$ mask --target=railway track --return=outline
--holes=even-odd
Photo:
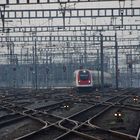
[[[60,118],[60,117],[49,114],[43,112],[39,112],[34,114],[31,116],[38,118],[51,124],[55,123],[61,120],[63,118]]]
[[[86,139],[101,140],[105,139],[108,140],[132,140],[136,138],[139,128],[140,121],[138,122],[140,108],[139,103],[132,100],[134,96],[139,96],[139,90],[123,90],[113,93],[115,91],[107,92],[106,96],[96,92],[96,94],[92,93],[85,95],[71,95],[65,91],[61,91],[60,93],[53,91],[49,92],[41,91],[34,92],[25,90],[20,90],[16,92],[13,90],[9,91],[4,95],[2,92],[0,95],[0,106],[1,104],[0,113],[0,126],[1,128],[0,133],[5,132],[3,138],[1,135],[0,139],[4,139],[9,140],[8,138],[19,140],[26,140],[30,139],[39,140],[53,140],[51,139],[59,140],[63,140],[67,139],[72,140],[88,140]],[[115,121],[114,113],[121,108],[124,114],[123,123]],[[133,126],[135,121],[135,129]],[[122,132],[122,127],[124,129]],[[12,132],[12,128],[14,128]]]
[[[65,119],[59,122],[59,126],[69,130],[71,130],[77,127],[78,127],[78,123],[72,120],[68,119]]]
[[[99,105],[95,105],[90,107],[89,108],[82,111],[70,117],[69,118],[69,119],[74,120],[80,122],[85,122],[86,121],[95,115],[103,110],[108,107],[107,105],[97,104]]]
[[[61,128],[55,125],[52,125],[44,129],[40,130],[35,133],[31,134],[27,136],[18,138],[17,140],[32,140],[30,139],[37,140],[47,140],[45,139],[49,140],[53,140],[62,135],[66,133],[68,131],[66,130]]]
[[[134,139],[134,138],[127,136],[123,136],[118,134],[117,136],[117,134],[112,132],[108,130],[103,129],[96,127],[94,127],[90,125],[85,124],[76,129],[77,132],[78,130],[78,132],[86,134],[94,137],[101,140],[130,140]]]
[[[120,106],[111,106],[111,107],[106,110],[107,111],[100,113],[102,114],[99,114],[95,117],[91,119],[90,118],[89,124],[96,126],[97,126],[104,129],[116,131],[126,134],[130,134],[132,136],[136,136],[137,134],[137,132],[139,128],[140,121],[139,119],[140,115],[140,111],[132,109],[128,109],[124,107]],[[113,115],[119,110],[120,110],[121,116],[120,118],[117,118]]]
[[[11,120],[6,121],[0,124],[0,134],[1,132],[0,139],[3,140],[10,140],[15,139],[19,137],[23,136],[27,134],[38,130],[45,126],[46,124],[41,123],[43,122],[39,122],[39,121],[26,116],[20,116],[22,117],[15,118]]]

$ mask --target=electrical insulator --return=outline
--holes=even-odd
[[[122,8],[120,11],[121,16],[122,14],[123,16],[124,11]]]

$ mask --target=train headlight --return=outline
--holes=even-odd
[[[80,79],[78,82],[80,83]]]
[[[89,82],[88,80],[89,84],[91,83],[90,79]]]

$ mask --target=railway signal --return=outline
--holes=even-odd
[[[117,110],[114,114],[115,118],[116,118],[117,122],[122,122],[123,121],[122,116],[123,118],[121,110]]]
[[[134,102],[137,103],[139,99],[138,100],[139,97],[138,96],[134,96],[133,99]]]

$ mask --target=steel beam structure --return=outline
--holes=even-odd
[[[58,47],[54,45],[52,46],[47,46],[46,45],[47,40],[45,43],[45,41],[41,43],[41,48],[39,47],[39,49],[38,47],[39,51],[43,51],[43,52],[52,50],[55,51],[61,51],[65,50],[65,47],[60,47],[60,46]],[[140,45],[138,44],[132,45],[133,44],[129,45],[118,45],[119,50],[123,50],[128,49],[126,50],[131,49],[135,49],[140,50]],[[35,44],[32,42],[25,43],[27,44],[16,42],[19,44],[15,44],[15,47],[19,48],[23,46],[32,46]],[[99,46],[95,47],[93,46],[91,42],[89,42],[87,43],[88,47],[89,47],[93,50],[97,50],[97,47]],[[113,47],[116,46],[112,44],[111,46],[104,44],[104,46],[105,48],[110,50],[111,48],[111,50],[115,48]],[[82,44],[82,42],[78,42],[78,40],[73,48],[72,46],[69,48],[73,49],[72,48],[74,49],[76,45],[76,47],[77,49],[82,48],[78,46],[78,44]],[[2,45],[1,43],[0,47],[3,47],[7,45],[4,43],[8,43],[6,42],[2,42]],[[43,46],[45,46],[47,47],[43,48]],[[73,40],[72,44],[74,42]],[[40,44],[38,44],[39,46],[40,46]],[[100,44],[96,44],[98,45]]]
[[[66,48],[62,48],[58,51],[58,50],[56,47],[55,49],[53,48],[54,49],[48,48],[38,48],[40,49],[36,49],[36,51],[38,54],[39,56],[39,52],[44,56],[45,56],[47,51],[49,54],[50,55],[58,56],[62,56],[62,51],[59,51],[62,50],[65,52],[64,50],[68,49]],[[93,50],[95,49],[90,50],[89,48],[87,51],[88,57],[92,57],[93,59],[93,56],[97,56],[98,53],[96,51],[100,49]],[[137,54],[133,54],[134,57],[132,59],[132,63],[135,64],[139,64],[140,62],[140,57],[138,53]],[[78,52],[70,51],[69,54],[71,55],[75,55],[77,56],[82,53],[84,54],[84,52]],[[11,55],[9,54],[0,54],[0,58],[2,59],[2,58],[4,59],[9,57]],[[28,52],[28,58],[30,58],[33,62],[33,58],[32,60],[34,54],[32,53],[29,54]],[[14,54],[14,56],[12,57],[17,58],[21,58],[21,55],[21,54]],[[110,57],[115,58],[115,52],[112,54],[108,54],[107,53],[108,57],[112,56]],[[22,53],[22,57],[25,57],[23,58],[27,57],[27,53],[24,53],[23,55]],[[128,64],[127,60],[126,59],[126,64]],[[126,54],[128,56],[132,54]],[[120,57],[122,56],[118,57],[118,58],[122,58]],[[44,58],[45,57],[41,58],[44,59]],[[106,50],[105,47],[104,49]],[[65,54],[67,54],[66,52]],[[94,52],[91,52],[92,51]]]
[[[86,41],[89,42],[93,42],[93,36],[89,35],[86,35],[86,37],[84,35],[78,36],[68,35],[70,36],[64,35],[59,36],[55,35],[51,35],[53,36],[47,35],[43,35],[45,36],[37,36],[35,37],[37,41],[46,42],[50,42],[50,37],[52,42],[57,41],[63,42],[63,41],[67,42],[65,41],[71,41],[75,42],[74,41],[78,42],[78,41],[82,42],[82,41],[84,42],[86,38]],[[23,36],[9,36],[8,38],[8,42],[32,42],[34,41],[34,37],[30,36],[25,36],[21,35]],[[104,36],[103,39],[104,42],[114,42],[115,40],[114,36]],[[7,42],[7,37],[5,36],[1,36],[0,38],[0,42]],[[98,41],[98,42],[100,41],[100,37],[99,36],[95,36],[94,39],[94,41]],[[128,40],[130,40],[129,38]]]
[[[46,52],[54,54],[58,54],[58,53],[62,54],[62,52],[66,52],[68,50],[66,49],[68,48],[59,46],[52,47],[54,46],[50,47],[48,46],[44,48],[45,47],[40,46],[42,47],[38,46],[37,51],[39,52],[46,53]],[[121,49],[121,51],[125,49],[127,50],[130,49],[134,49],[136,50],[137,48],[137,53],[138,53],[138,50],[140,50],[140,46],[138,45],[127,45],[125,46],[117,46],[120,51]],[[92,46],[87,46],[87,52],[88,56],[91,55],[91,56],[95,56],[97,54],[93,52],[97,50],[97,48],[95,48]],[[75,47],[71,47],[69,48],[69,52],[70,54],[74,54],[77,53],[73,50],[75,50]],[[104,49],[107,50],[105,49],[114,50],[115,48],[115,46],[105,46],[104,44]],[[79,49],[84,48],[84,46],[78,47],[80,46],[76,46],[77,50],[77,52],[81,52],[81,50]],[[0,54],[0,57],[6,57],[10,54]],[[138,54],[136,54],[135,53],[135,57],[137,55],[138,57]],[[29,56],[32,56],[30,53]],[[30,45],[32,46],[35,44]],[[21,47],[23,46],[22,44]],[[98,48],[99,50],[99,45]],[[19,49],[19,46],[18,47]]]
[[[58,46],[54,47],[51,47],[47,46],[46,48],[40,47],[42,48],[38,48],[38,51],[43,52],[49,51],[48,52],[52,51],[53,52],[58,51],[63,52],[61,51],[66,51],[67,48],[65,47],[56,47]],[[118,46],[117,44],[117,46],[119,50],[130,49],[140,49],[140,45],[126,45],[120,46],[122,45]],[[93,52],[90,51],[94,50],[97,50],[97,48],[92,47],[94,46],[89,46],[88,44],[87,50],[88,50],[91,52],[88,52],[88,54],[92,55],[96,55],[94,54],[93,53]],[[114,49],[115,48],[115,44],[114,46],[110,46],[104,45],[104,48],[107,49]],[[71,47],[68,49],[73,49],[74,51],[75,47]],[[82,47],[76,46],[77,49],[80,49]],[[21,46],[23,46],[22,44]]]
[[[140,49],[140,45],[117,45],[117,46],[119,50],[130,49]],[[114,49],[114,46],[104,46],[109,49]]]
[[[122,30],[123,28],[123,32],[125,30],[130,30],[128,31],[133,30],[140,30],[140,24],[134,25],[129,25],[131,24],[126,25],[124,24],[122,29],[120,25],[65,25],[65,29],[64,31],[63,26],[55,26],[57,25],[53,26],[26,26],[12,27],[14,26],[5,27],[5,30],[10,29],[10,32],[25,32],[23,33],[30,32],[49,32],[47,31],[55,32],[74,31],[83,31],[85,29],[87,31],[99,31],[99,30],[103,31],[107,31]],[[2,30],[2,27],[0,27],[0,30]]]
[[[100,37],[98,36],[94,36],[93,38],[93,35],[86,35],[86,39],[84,35],[79,35],[75,36],[71,35],[58,35],[60,36],[54,35],[42,35],[42,36],[40,35],[39,37],[39,35],[35,37],[38,42],[40,41],[43,42],[50,42],[50,37],[52,42],[53,41],[54,43],[54,41],[58,42],[56,41],[65,42],[69,41],[76,42],[84,42],[85,38],[87,42],[92,42],[94,41],[98,43],[99,41],[100,43]],[[8,42],[33,42],[34,40],[32,36],[25,36],[21,35],[23,36],[9,36],[8,38]],[[114,42],[115,40],[114,36],[103,36],[103,41],[106,42]],[[117,41],[139,41],[139,38],[118,38]],[[0,36],[0,42],[7,42],[7,37],[5,36]]]
[[[83,18],[90,18],[107,17],[121,17],[122,15],[122,8],[88,8],[80,9],[82,8],[76,9],[72,8],[74,9],[66,9],[65,12],[65,16],[64,18]],[[37,19],[46,18],[50,19],[55,18],[63,18],[62,11],[61,9],[44,9],[26,10],[6,10],[5,8],[5,19]],[[133,8],[123,8],[123,17],[133,17],[131,16],[139,17],[140,15],[140,7],[137,7]]]
[[[19,5],[23,4],[21,5],[30,4],[40,4],[55,3],[70,3],[85,2],[107,2],[111,1],[109,2],[116,1],[120,1],[118,0],[4,0],[0,3],[2,4],[9,5]],[[131,1],[129,0],[121,0],[124,1]]]

